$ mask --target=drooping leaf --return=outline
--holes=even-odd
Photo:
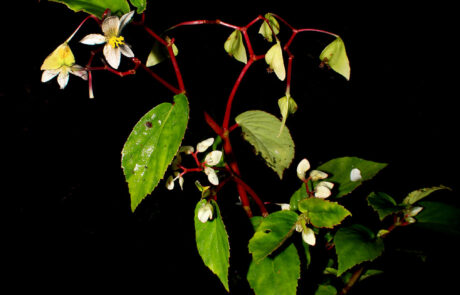
[[[296,103],[293,98],[289,95],[287,93],[287,95],[283,97],[278,100],[278,104],[282,118],[281,127],[279,133],[280,134],[285,126],[288,115],[293,114],[297,111],[298,107]]]
[[[336,184],[333,190],[337,193],[335,197],[341,197],[348,194],[356,188],[363,182],[371,179],[388,164],[369,161],[355,157],[343,157],[331,160],[323,164],[316,169],[328,173],[330,177],[327,180]],[[352,170],[357,169],[361,172],[361,179],[353,182],[352,171]]]
[[[450,188],[441,185],[441,186],[420,189],[412,192],[403,200],[403,204],[406,204],[411,205],[423,199],[428,196],[432,193],[436,191],[445,189],[450,190]]]
[[[286,78],[286,73],[282,51],[281,45],[279,41],[277,41],[268,51],[265,56],[265,60],[268,65],[269,65],[270,69],[274,71],[277,77],[282,81]]]
[[[160,63],[166,59],[169,58],[169,54],[167,48],[158,42],[155,42],[152,49],[149,54],[146,62],[146,66],[149,67],[154,66]],[[178,47],[174,44],[172,44],[172,47],[174,55],[177,56],[179,52]]]
[[[346,208],[336,202],[332,202],[324,199],[316,198],[306,198],[298,203],[299,210],[307,215],[312,225],[317,227],[328,228],[332,228],[337,225],[341,223],[345,218],[351,214]]]
[[[280,26],[276,18],[271,13],[267,13],[264,17],[268,20],[268,23],[264,20],[259,30],[259,34],[260,34],[269,42],[273,42],[273,35],[278,35],[278,34],[280,30]]]
[[[406,206],[401,205],[397,204],[393,198],[387,194],[382,192],[372,192],[367,198],[368,203],[377,213],[380,219],[381,220],[390,215],[399,212],[403,210]]]
[[[287,210],[277,211],[265,217],[257,228],[254,236],[250,239],[248,247],[249,251],[252,254],[254,262],[258,262],[274,252],[276,250],[290,237],[295,229],[295,224],[297,220],[298,216],[295,212]]]
[[[384,249],[383,239],[379,238],[369,229],[362,225],[356,224],[351,226],[339,229],[336,233],[334,239],[335,246],[338,259],[338,276],[340,276],[347,270],[356,265],[366,261],[372,261],[381,255]]]
[[[106,9],[110,9],[113,16],[114,15],[120,15],[128,13],[130,11],[130,7],[127,0],[52,0],[50,1],[61,3],[66,5],[70,9],[76,12],[83,11],[101,18]]]
[[[198,219],[198,210],[201,208],[202,204],[207,202],[207,200],[201,200],[197,205],[195,211],[195,224],[196,242],[199,253],[204,263],[213,273],[217,275],[227,291],[229,291],[228,274],[230,250],[228,236],[217,203],[213,200],[210,201],[214,209],[213,218],[204,223]]]
[[[238,124],[242,129],[244,138],[252,145],[254,146],[256,153],[261,154],[269,167],[271,168],[282,178],[284,170],[289,167],[294,157],[294,143],[287,127],[278,135],[281,125],[281,121],[274,116],[262,111],[257,110],[253,111],[248,111],[238,115],[235,119]]]
[[[128,184],[131,200],[131,207],[133,212],[141,201],[152,192],[163,177],[168,167],[179,149],[187,127],[189,110],[187,96],[180,94],[174,97],[174,104],[168,103],[163,103],[155,107],[142,117],[133,129],[124,146],[122,153],[122,165],[125,177]]]
[[[227,39],[225,43],[224,44],[224,48],[227,53],[231,56],[232,56],[237,60],[241,62],[246,64],[247,62],[247,56],[246,51],[243,40],[242,34],[240,30],[234,30]]]
[[[320,60],[324,63],[330,67],[335,71],[343,76],[348,80],[350,79],[350,67],[343,40],[339,36],[331,43],[321,52],[320,56]]]
[[[129,0],[132,5],[137,8],[137,13],[141,14],[142,13],[145,11],[147,4],[147,0]]]
[[[273,257],[267,257],[258,262],[252,261],[248,270],[247,279],[251,287],[257,295],[295,295],[299,277],[300,279],[300,259],[294,244],[291,244]]]
[[[416,221],[415,225],[427,229],[452,235],[460,235],[460,208],[445,203],[428,201],[423,201],[417,204],[424,208],[421,212],[415,216]]]

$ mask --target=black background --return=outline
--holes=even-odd
[[[160,102],[169,101],[173,94],[141,71],[135,76],[121,78],[106,72],[93,72],[95,99],[88,99],[87,84],[72,75],[65,90],[60,90],[55,79],[48,83],[41,83],[41,64],[48,54],[66,39],[85,16],[56,3],[30,1],[23,4],[16,20],[1,25],[4,38],[2,60],[3,76],[0,87],[4,124],[5,171],[2,213],[5,217],[4,264],[8,274],[5,280],[19,289],[70,291],[96,289],[101,291],[144,288],[153,292],[168,289],[167,295],[197,292],[203,294],[226,294],[217,279],[202,263],[194,245],[193,209],[199,198],[190,177],[183,192],[167,192],[161,184],[132,214],[127,187],[120,165],[121,150],[130,130],[141,116]],[[319,28],[339,34],[346,44],[351,66],[351,79],[348,83],[339,75],[318,67],[318,55],[332,38],[314,33],[299,36],[291,48],[295,57],[291,94],[299,105],[299,111],[287,120],[297,148],[294,164],[306,156],[314,167],[334,157],[353,156],[390,164],[386,169],[367,185],[357,190],[352,200],[344,201],[358,218],[364,209],[358,205],[371,190],[384,191],[400,200],[412,190],[442,184],[452,188],[453,192],[438,193],[439,199],[455,204],[458,190],[457,174],[458,158],[456,92],[451,92],[454,76],[448,70],[457,54],[452,35],[453,22],[446,7],[416,4],[403,6],[389,3],[378,5],[348,6],[329,3],[312,4],[293,1],[270,5],[266,3],[190,4],[167,3],[159,6],[149,4],[146,23],[158,33],[181,21],[218,18],[236,25],[245,25],[259,14],[275,12],[297,28]],[[226,55],[222,45],[232,30],[217,26],[181,27],[172,33],[180,50],[178,57],[191,106],[190,121],[184,143],[192,145],[214,134],[204,122],[202,112],[207,110],[218,122],[222,121],[226,99],[243,65]],[[386,270],[386,274],[364,282],[353,290],[354,294],[421,291],[434,286],[447,290],[456,285],[456,272],[447,268],[458,262],[457,243],[448,237],[427,235],[402,229],[396,235],[404,245],[427,251],[428,255],[425,262],[415,255],[390,250],[376,263]],[[281,183],[236,132],[233,142],[245,180],[268,202],[286,202],[299,185],[295,175],[295,165],[288,169]],[[237,203],[237,192],[229,185],[219,200],[230,238],[232,254],[230,274],[232,294],[250,294],[245,278],[248,257],[246,240],[250,237],[249,222]],[[284,95],[284,84],[266,72],[266,65],[262,60],[251,68],[237,93],[232,116],[256,107],[278,115],[277,99]],[[136,26],[126,27],[125,36],[137,56],[144,62],[153,40]],[[77,42],[88,33],[99,32],[97,25],[89,20],[70,43],[78,64],[86,65],[90,48]],[[173,83],[174,76],[167,62],[154,69]],[[255,50],[262,55],[268,46],[262,41],[254,41]],[[127,70],[131,64],[124,58],[120,67]],[[258,40],[258,25],[253,27],[253,40]],[[280,36],[285,42],[289,36],[286,29]],[[376,215],[363,212],[374,223]],[[306,283],[304,292],[312,291]]]

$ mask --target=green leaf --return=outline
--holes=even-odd
[[[142,117],[133,129],[124,146],[122,153],[122,165],[125,177],[128,184],[131,200],[131,206],[133,212],[141,201],[152,192],[163,177],[168,167],[171,163],[179,148],[182,140],[184,136],[188,121],[189,113],[188,101],[186,95],[181,94],[174,96],[174,104],[168,103],[162,103],[154,108]]]
[[[460,235],[460,208],[444,203],[427,201],[423,201],[418,204],[424,209],[415,217],[417,221],[414,225],[444,233],[456,235]]]
[[[279,133],[280,135],[285,125],[288,115],[293,114],[297,111],[298,107],[296,103],[292,97],[288,94],[287,95],[283,97],[278,100],[278,104],[282,118],[281,127]]]
[[[281,127],[281,121],[272,115],[262,111],[254,110],[256,111],[248,111],[238,115],[235,119],[238,124],[242,129],[244,138],[252,145],[254,146],[256,153],[261,155],[265,160],[268,166],[271,168],[282,178],[284,170],[289,167],[294,157],[294,143],[287,127],[277,136]]]
[[[290,206],[291,210],[295,211],[298,210],[298,205],[299,201],[300,201],[307,198],[308,196],[307,192],[306,191],[305,183],[302,183],[301,187],[291,196],[290,201]]]
[[[331,43],[321,52],[320,56],[320,60],[325,64],[332,68],[335,71],[343,76],[348,80],[350,79],[350,67],[343,40],[339,36]]]
[[[148,56],[146,64],[147,67],[155,66],[163,61],[167,58],[170,58],[167,48],[161,44],[157,41],[156,41],[153,46],[153,47]],[[172,44],[172,47],[174,55],[177,56],[179,52],[177,46],[174,44]]]
[[[147,4],[147,0],[129,0],[132,5],[137,8],[137,13],[141,14],[142,13],[145,11]]]
[[[402,205],[397,204],[393,198],[387,194],[382,192],[372,192],[367,198],[368,203],[377,213],[380,219],[381,220],[390,215],[401,211],[407,207]]]
[[[287,248],[273,257],[267,257],[258,262],[252,261],[248,269],[247,279],[251,287],[257,295],[295,295],[299,277],[300,279],[300,260],[296,248],[294,244],[290,244]]]
[[[114,15],[120,15],[128,13],[130,11],[130,7],[127,0],[52,0],[50,1],[61,3],[66,5],[70,9],[76,12],[83,11],[101,18],[106,9],[110,9],[113,16]]]
[[[315,295],[336,295],[337,293],[337,291],[335,287],[331,285],[319,285],[317,290],[315,291]]]
[[[254,235],[250,240],[248,245],[249,251],[252,255],[255,262],[258,262],[274,252],[276,250],[291,236],[295,228],[295,224],[299,216],[294,211],[284,210],[272,213],[263,219],[259,226],[258,226]]]
[[[303,200],[298,203],[299,209],[301,212],[305,213],[309,219],[311,224],[317,227],[332,228],[337,225],[341,223],[345,218],[351,214],[348,210],[341,205],[336,202],[332,202],[324,199],[316,198],[308,198]]]
[[[263,21],[258,33],[262,35],[268,42],[273,42],[273,35],[278,35],[278,34],[280,30],[280,26],[277,20],[271,13],[267,13],[264,17],[268,20],[268,24],[266,21]]]
[[[241,31],[236,29],[229,36],[224,44],[224,48],[227,53],[231,56],[232,56],[237,60],[241,62],[246,64],[247,62],[247,56],[246,52]]]
[[[356,224],[351,226],[339,229],[335,235],[334,240],[338,262],[338,276],[342,275],[347,270],[358,264],[367,261],[372,261],[381,255],[384,249],[383,239],[377,237],[370,229],[362,225]]]
[[[283,82],[286,76],[286,73],[282,51],[281,45],[279,41],[277,41],[267,52],[265,56],[265,60],[268,65],[269,65],[270,69],[274,71],[277,77]]]
[[[450,188],[441,185],[441,186],[420,189],[412,192],[403,200],[403,204],[406,204],[411,205],[419,201],[428,196],[432,193],[436,191],[445,189],[450,190]]]
[[[198,218],[198,210],[201,208],[202,204],[207,202],[207,200],[201,200],[197,205],[195,211],[195,217],[194,221],[195,225],[196,241],[198,251],[204,263],[213,273],[217,275],[227,291],[229,291],[228,274],[230,250],[228,236],[217,203],[213,200],[210,201],[214,208],[214,212],[212,220],[208,220],[206,223],[202,223]]]
[[[344,157],[331,160],[316,168],[329,174],[328,181],[332,182],[338,185],[338,191],[336,197],[341,197],[348,194],[360,185],[364,181],[371,179],[388,164],[369,161],[355,157]],[[362,179],[356,180],[352,177],[352,171],[359,171]]]

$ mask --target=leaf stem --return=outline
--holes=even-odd
[[[355,271],[347,283],[342,289],[339,294],[342,295],[344,295],[348,293],[349,291],[359,279],[361,276],[364,270],[364,266],[362,266],[355,270]]]

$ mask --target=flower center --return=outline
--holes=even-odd
[[[116,48],[120,46],[121,45],[125,44],[123,36],[114,36],[110,38],[108,42],[113,48]]]

